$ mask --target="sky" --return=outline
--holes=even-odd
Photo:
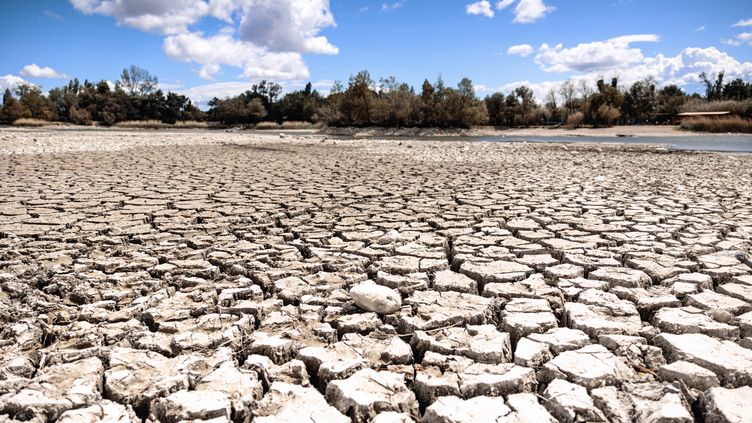
[[[235,96],[263,78],[280,83],[287,92],[301,88],[309,81],[326,95],[335,80],[345,81],[358,70],[367,69],[375,81],[391,75],[419,89],[424,79],[442,78],[450,86],[466,76],[472,80],[480,97],[498,91],[506,93],[522,84],[532,87],[538,99],[567,79],[594,84],[597,79],[617,77],[624,86],[643,78],[653,78],[659,85],[676,84],[689,92],[701,91],[697,74],[726,71],[726,77],[752,80],[752,0],[697,1],[693,0],[387,0],[27,0],[0,2],[0,35],[4,41],[0,63],[0,90],[28,81],[46,90],[65,84],[69,78],[116,81],[124,68],[135,64],[158,76],[161,89],[185,94],[202,106],[213,97]]]

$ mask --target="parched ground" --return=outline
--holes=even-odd
[[[659,148],[606,145],[337,140],[317,136],[210,132],[4,130],[0,139],[0,422],[177,421],[453,422],[640,421],[748,421],[752,407],[752,156],[668,152]]]

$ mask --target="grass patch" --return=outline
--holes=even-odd
[[[13,126],[28,127],[39,127],[46,126],[52,124],[52,122],[45,120],[41,119],[27,118],[19,118],[12,123]]]
[[[165,123],[159,120],[134,120],[132,121],[124,121],[116,123],[114,126],[118,128],[139,129],[198,129],[209,128],[209,124],[207,122],[193,121],[179,121],[174,124]]]
[[[743,118],[738,116],[733,116],[729,117],[719,117],[715,118],[709,117],[701,117],[684,119],[680,125],[682,129],[701,132],[722,133],[752,133],[752,119]]]
[[[319,127],[311,122],[303,121],[286,121],[280,124],[276,122],[264,121],[265,122],[260,122],[254,126],[254,129],[261,130],[285,130],[308,129],[313,129]]]

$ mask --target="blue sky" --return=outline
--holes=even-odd
[[[48,89],[65,83],[67,78],[116,81],[123,68],[134,63],[157,75],[163,89],[185,93],[201,104],[215,95],[221,97],[243,91],[253,82],[265,78],[277,81],[290,91],[310,80],[321,90],[327,92],[333,80],[346,80],[350,74],[367,68],[375,79],[392,75],[419,88],[424,77],[434,81],[439,74],[452,86],[465,75],[473,80],[479,95],[511,89],[523,83],[533,87],[538,97],[567,79],[593,81],[599,77],[618,76],[624,84],[650,76],[660,84],[677,83],[689,91],[697,90],[696,76],[700,72],[726,71],[729,76],[752,80],[752,2],[745,0],[703,1],[681,0],[487,0],[404,0],[400,1],[334,0],[24,0],[0,2],[0,31],[5,41],[0,66],[0,89],[26,80]]]

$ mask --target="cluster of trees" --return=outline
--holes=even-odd
[[[158,120],[168,123],[187,120],[205,120],[206,114],[197,108],[186,96],[170,92],[166,94],[157,87],[157,78],[145,70],[135,65],[123,70],[121,77],[112,88],[108,82],[103,80],[96,83],[86,81],[82,84],[76,78],[63,87],[52,88],[46,97],[37,86],[29,84],[20,84],[12,93],[7,88],[3,96],[3,106],[0,110],[0,122],[10,123],[21,118],[28,118],[84,124],[90,124],[93,120],[107,125],[129,120]]]
[[[157,78],[138,66],[125,69],[113,88],[106,80],[95,83],[73,80],[65,86],[52,89],[46,97],[37,86],[20,84],[13,93],[6,89],[0,114],[0,122],[12,122],[20,118],[33,118],[87,124],[95,121],[108,125],[127,120],[159,120],[166,123],[189,120],[208,120],[230,125],[251,125],[263,121],[283,122],[288,121],[323,122],[331,126],[438,127],[467,127],[475,125],[514,126],[527,126],[535,124],[601,125],[668,122],[681,111],[714,110],[720,107],[746,117],[752,116],[752,84],[741,79],[724,82],[724,72],[712,77],[704,73],[698,76],[707,89],[704,97],[698,94],[688,95],[676,85],[659,86],[651,79],[638,81],[628,86],[622,86],[616,77],[609,81],[601,79],[593,86],[582,80],[577,83],[566,81],[557,89],[551,89],[539,104],[529,86],[519,86],[506,95],[498,91],[481,99],[476,94],[471,80],[464,78],[454,87],[448,87],[440,77],[433,84],[425,79],[419,92],[394,77],[382,78],[376,83],[366,70],[350,76],[347,86],[337,81],[328,95],[324,97],[308,83],[304,89],[282,94],[282,87],[274,82],[262,81],[238,96],[211,99],[208,112],[201,111],[185,96],[170,92],[166,94],[157,88]]]

